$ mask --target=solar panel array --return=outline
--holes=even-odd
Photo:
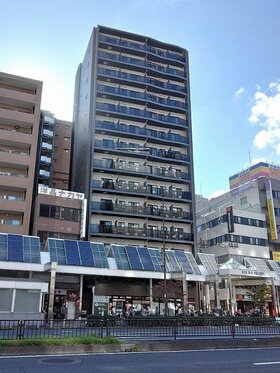
[[[278,274],[279,276],[280,274],[280,262],[278,261],[272,260],[268,260],[268,263],[272,270]]]
[[[9,261],[21,262],[32,263],[40,263],[40,244],[39,237],[25,236],[13,234],[0,234],[0,260]]]
[[[181,270],[181,266],[180,266],[176,257],[175,252],[174,250],[166,250],[167,265],[167,269],[171,272],[180,272]]]
[[[198,257],[201,263],[205,268],[207,271],[209,275],[213,275],[217,274],[218,270],[217,264],[216,261],[214,254],[197,253]]]
[[[130,246],[120,245],[111,245],[112,254],[116,261],[117,267],[119,269],[139,270],[152,271],[162,271],[162,267],[159,259],[160,255],[160,251],[157,249],[149,249],[145,247]],[[158,252],[158,255],[155,253]]]
[[[104,244],[84,241],[66,240],[62,240],[49,238],[47,242],[48,248],[50,255],[51,261],[57,262],[60,265],[69,265],[84,266],[102,268],[109,268],[107,257],[105,249]]]
[[[201,275],[201,273],[198,266],[192,253],[184,250],[167,250],[166,253],[168,260],[168,267],[171,272],[181,272],[182,270],[186,271],[187,274],[192,274]]]
[[[263,259],[260,258],[244,257],[245,262],[246,262],[252,267],[259,271],[265,272],[269,272],[269,269],[266,263]]]

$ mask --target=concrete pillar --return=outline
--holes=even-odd
[[[80,282],[79,297],[79,316],[81,316],[82,306],[83,289],[83,274],[81,274],[80,277]]]
[[[149,305],[151,310],[153,310],[153,281],[150,277],[149,282]]]
[[[188,312],[188,287],[186,277],[186,272],[184,271],[182,271],[182,278],[183,294],[183,312],[186,313]]]
[[[95,291],[95,286],[93,286],[92,289],[92,296],[93,294],[92,299],[92,315],[94,312],[94,305]]]
[[[221,307],[220,303],[219,290],[219,280],[218,275],[215,275],[215,304],[216,308],[220,309]]]
[[[278,316],[279,311],[276,297],[276,290],[274,278],[271,278],[272,297],[272,308],[274,309],[275,313],[276,314],[272,316]]]
[[[232,282],[231,275],[228,275],[228,287],[229,295],[230,311],[231,315],[234,315],[235,314],[234,305],[236,300],[234,296],[232,286]]]
[[[48,319],[51,320],[53,319],[53,311],[54,301],[55,289],[56,273],[57,263],[55,262],[51,262],[50,271],[50,276],[49,291],[49,295],[48,314]]]
[[[230,294],[229,288],[228,279],[225,279],[225,284],[226,300],[226,311],[230,311],[230,305],[229,292]]]
[[[208,312],[209,314],[210,310],[210,292],[209,283],[206,283],[205,286],[205,292],[206,308],[206,312]]]

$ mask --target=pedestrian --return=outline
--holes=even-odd
[[[67,316],[67,308],[65,303],[63,303],[61,307],[60,312],[62,319],[65,319]]]

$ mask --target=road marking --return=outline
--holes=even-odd
[[[254,363],[254,365],[269,365],[280,364],[280,361],[275,361],[277,362],[268,362]]]

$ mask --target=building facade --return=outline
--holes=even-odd
[[[179,47],[161,42],[148,37],[99,26],[93,30],[83,62],[78,69],[76,77],[74,113],[72,181],[72,189],[85,194],[88,201],[88,215],[87,238],[98,242],[148,246],[171,249],[193,250],[195,233],[194,224],[194,188],[188,57],[187,51]]]
[[[29,234],[35,170],[40,117],[40,109],[42,86],[42,82],[8,74],[0,73],[0,172],[0,232],[20,234]]]
[[[55,118],[54,115],[46,111],[42,111],[41,113],[39,137],[38,140],[37,171],[35,179],[36,183],[36,190],[39,184],[53,188],[65,190],[69,190],[69,176],[70,170],[71,148],[72,122],[60,120]]]

